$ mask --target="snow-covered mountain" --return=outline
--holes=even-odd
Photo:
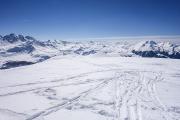
[[[54,56],[61,55],[80,55],[87,56],[85,55],[106,56],[119,56],[128,57],[137,56],[148,57],[169,58],[173,58],[180,59],[180,47],[179,45],[175,45],[168,42],[143,41],[139,43],[134,43],[126,41],[94,41],[78,42],[56,41],[57,40],[52,41],[48,40],[49,41],[40,41],[30,36],[17,35],[13,34],[8,34],[10,35],[0,36],[0,68],[3,69],[20,66],[32,64],[43,61]]]
[[[28,36],[18,35],[18,36],[14,34],[8,34],[10,35],[2,36],[0,38],[0,62],[1,68],[8,68],[13,66],[14,67],[23,65],[27,65],[39,62],[47,59],[51,57],[56,55],[58,52],[57,48],[54,47],[53,44],[49,44],[49,41],[45,42],[43,42],[39,41],[32,37]]]
[[[151,57],[166,58],[171,58],[180,59],[180,46],[172,44],[168,42],[160,42],[158,43],[154,41],[146,41],[144,42],[145,41],[141,42],[135,45],[133,49],[132,48],[132,52],[143,57]]]
[[[180,97],[179,93],[180,89],[180,67],[180,59],[167,59],[163,57],[172,58],[179,58],[179,46],[165,42],[148,41],[136,42],[133,43],[128,41],[102,41],[78,42],[56,41],[39,41],[32,37],[12,34],[0,37],[0,68],[6,70],[0,70],[0,120],[180,120]],[[18,67],[16,66],[29,65],[29,66]],[[154,58],[142,58],[144,57],[154,57]],[[162,57],[162,59],[155,58],[156,57]],[[7,69],[7,68],[17,67],[12,69]],[[38,62],[38,64],[33,64]]]

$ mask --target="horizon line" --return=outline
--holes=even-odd
[[[20,33],[22,34],[13,33],[16,35],[30,36],[35,38],[36,39],[37,37],[37,40],[59,40],[70,41],[75,40],[79,41],[86,40],[145,40],[149,39],[150,41],[150,39],[155,40],[180,40],[180,34],[178,35],[141,35],[143,36],[139,35],[126,35],[118,36],[102,37],[97,37],[81,38],[64,38],[52,37],[51,39],[44,37],[45,38],[41,37],[35,36],[32,34],[26,34]],[[1,35],[3,36],[11,34],[11,33],[7,34],[0,34]]]

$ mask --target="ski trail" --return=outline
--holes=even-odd
[[[0,97],[3,97],[13,95],[20,94],[28,92],[36,91],[37,90],[51,88],[55,88],[65,86],[77,85],[86,84],[97,82],[103,81],[105,79],[99,79],[95,80],[87,80],[82,82],[74,83],[63,84],[57,85],[53,85],[42,87],[37,87],[32,89],[22,90],[16,92],[12,92],[3,94],[0,94]]]
[[[12,85],[8,86],[0,87],[0,92],[2,91],[3,92],[6,90],[4,89],[8,89],[9,92],[12,89],[13,92],[4,93],[2,94],[0,93],[0,97],[3,97],[13,95],[20,94],[24,93],[38,90],[48,88],[54,88],[62,86],[74,85],[85,84],[86,82],[85,80],[85,82],[71,83],[67,84],[63,84],[62,82],[73,81],[73,80],[78,78],[82,78],[95,73],[108,72],[116,70],[119,70],[117,69],[108,69],[104,70],[100,70],[89,72],[84,73],[77,75],[69,77],[62,79],[58,79],[50,81],[41,81],[29,83],[20,84]],[[93,82],[97,82],[94,80],[90,81],[86,81],[88,82],[87,83]],[[35,85],[39,85],[40,86],[35,86]],[[30,87],[29,89],[27,88]],[[20,89],[22,90],[17,90]],[[58,82],[58,86],[57,84]]]
[[[96,93],[104,87],[110,85],[107,83],[113,82],[114,86],[114,92],[112,89],[112,98],[113,98],[112,102],[115,107],[112,107],[113,111],[111,116],[113,120],[144,120],[146,115],[145,112],[149,116],[153,115],[157,116],[162,120],[179,120],[168,111],[168,110],[159,97],[157,93],[157,84],[163,80],[161,73],[150,72],[144,71],[131,70],[111,69],[107,70],[101,70],[90,72],[85,73],[74,76],[68,77],[68,79],[61,79],[49,81],[42,82],[42,84],[48,84],[44,86],[35,87],[31,89],[24,89],[23,86],[35,85],[36,84],[41,84],[41,82],[22,84],[7,86],[1,89],[22,87],[23,89],[18,91],[6,93],[7,94],[0,94],[0,97],[4,97],[6,96],[19,94],[33,91],[46,88],[52,88],[64,86],[77,86],[82,84],[86,84],[93,83],[93,85],[77,95],[72,95],[70,99],[64,101],[60,101],[59,100],[57,104],[32,115],[25,120],[33,120],[37,119],[42,118],[55,112],[59,110],[64,109],[69,105],[73,106],[75,102],[81,104],[81,100],[85,98],[88,100],[88,96],[93,92]],[[115,75],[105,79],[83,79],[87,76],[94,73],[102,72],[106,72],[112,70]],[[71,82],[61,83],[66,80]],[[72,81],[75,79],[81,79],[78,81]],[[100,97],[99,101],[103,103],[103,102]],[[149,76],[150,73],[153,74],[153,76]],[[105,109],[107,108],[101,108],[106,112]],[[52,82],[54,84],[47,85]],[[148,119],[156,119],[152,117]],[[104,113],[100,115],[105,115]],[[98,111],[98,108],[95,109]],[[105,92],[107,91],[102,91]],[[91,108],[86,108],[89,109]],[[149,111],[147,112],[144,111]]]
[[[146,105],[145,101],[150,101],[151,102],[158,108],[159,108],[162,118],[166,119],[170,118],[169,114],[167,114],[167,112],[166,108],[160,100],[156,92],[156,86],[157,82],[161,81],[161,77],[158,76],[158,75],[154,78],[149,79],[144,77],[144,73],[140,72],[137,72],[136,75],[136,79],[128,79],[129,72],[123,72],[123,73],[119,73],[121,77],[121,78],[116,80],[115,85],[116,83],[116,88],[115,93],[116,91],[115,104],[115,117],[116,119],[114,120],[141,120],[143,119],[142,110],[142,105],[140,104],[145,103]],[[143,102],[141,98],[144,96],[144,95],[148,97],[144,99],[146,100],[144,101]]]
[[[83,77],[87,76],[91,74],[105,72],[118,70],[120,69],[107,69],[105,70],[99,70],[90,72],[82,73],[78,75],[71,76],[66,78],[59,79],[55,79],[50,81],[39,81],[27,83],[20,84],[16,84],[7,86],[0,87],[0,89],[10,88],[17,87],[25,86],[36,85],[41,84],[39,85],[43,84],[52,83],[61,82],[69,80],[73,80],[74,79]]]
[[[94,87],[87,90],[81,93],[77,96],[76,96],[69,100],[64,102],[51,107],[44,110],[35,114],[25,120],[31,120],[44,116],[48,115],[61,109],[68,105],[73,103],[73,102],[77,101],[81,98],[84,97],[92,92],[97,89],[104,86],[110,81],[113,79],[107,79],[109,80],[105,80],[99,84]]]
[[[166,106],[162,103],[157,94],[156,88],[156,84],[161,81],[162,81],[162,76],[158,73],[152,73],[155,75],[152,77],[147,77],[148,73],[141,72],[135,71],[126,71],[116,70],[116,74],[112,78],[104,80],[101,80],[101,83],[94,86],[89,89],[70,99],[62,103],[56,104],[58,105],[53,106],[33,115],[27,119],[25,120],[33,120],[37,118],[46,116],[59,110],[64,108],[69,105],[73,106],[75,102],[80,104],[82,99],[87,97],[90,93],[98,91],[98,90],[103,88],[108,85],[109,82],[114,82],[115,87],[114,96],[114,111],[113,120],[143,120],[145,115],[144,114],[144,110],[150,110],[154,112],[152,113],[161,116],[161,120],[178,120],[168,112]],[[151,114],[151,111],[150,113],[147,114]],[[89,82],[85,83],[86,84]]]

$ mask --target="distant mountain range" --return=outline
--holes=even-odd
[[[10,35],[1,36],[0,34],[0,69],[4,69],[21,66],[26,65],[28,65],[36,63],[41,62],[54,56],[60,55],[64,56],[65,55],[76,55],[74,56],[80,55],[85,56],[89,55],[94,56],[114,56],[131,57],[135,57],[139,56],[146,57],[167,58],[180,59],[180,46],[175,44],[172,44],[168,42],[156,42],[151,40],[149,41],[144,41],[136,43],[137,42],[119,41],[92,41],[78,42],[56,41],[57,40],[52,41],[48,40],[49,41],[41,41],[37,40],[33,37],[29,36],[18,35],[12,34],[8,34]]]

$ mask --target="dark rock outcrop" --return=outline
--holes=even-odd
[[[4,63],[0,69],[7,69],[21,66],[29,65],[34,64],[33,62],[23,61],[9,61],[5,63],[5,65]]]

